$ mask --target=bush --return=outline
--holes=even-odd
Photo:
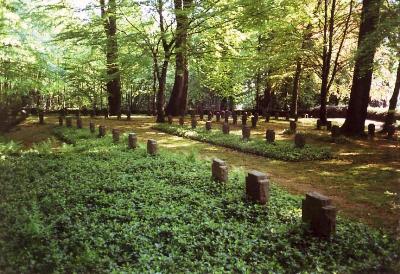
[[[243,141],[241,136],[231,134],[227,135],[218,130],[207,131],[201,128],[192,129],[184,126],[171,125],[167,124],[158,124],[152,127],[154,129],[171,134],[199,141],[213,144],[241,151],[279,160],[290,161],[322,160],[330,159],[332,156],[331,152],[329,148],[322,148],[310,145],[307,145],[301,149],[295,147],[293,142],[283,141],[277,141],[272,144],[268,143],[264,140],[254,138],[249,141]]]
[[[175,273],[190,272],[208,273],[215,272],[264,272],[337,272],[341,273],[392,270],[390,265],[398,259],[400,244],[383,233],[342,218],[338,219],[336,237],[328,241],[322,241],[309,235],[301,221],[301,197],[291,195],[275,186],[271,186],[270,203],[268,207],[251,204],[244,199],[244,173],[237,171],[231,172],[229,182],[223,187],[210,179],[210,163],[161,151],[160,156],[148,156],[143,146],[134,151],[126,149],[126,142],[118,145],[112,143],[111,137],[83,139],[72,138],[75,129],[64,129],[57,131],[74,140],[75,146],[69,146],[69,150],[51,154],[25,153],[18,157],[13,156],[7,161],[0,161],[0,269],[6,273],[41,273],[60,272],[64,273],[155,272]]]

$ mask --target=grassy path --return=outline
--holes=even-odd
[[[389,142],[379,138],[373,141],[357,140],[344,144],[333,144],[323,143],[323,145],[330,145],[335,152],[336,158],[329,161],[318,161],[293,163],[273,160],[179,137],[170,135],[151,129],[154,122],[153,118],[142,116],[136,116],[130,121],[105,120],[101,118],[95,119],[96,125],[103,124],[107,126],[109,134],[111,128],[118,128],[126,132],[136,132],[140,142],[145,142],[148,138],[156,139],[161,147],[180,153],[195,153],[202,158],[209,159],[217,157],[226,161],[232,168],[255,169],[269,174],[273,182],[296,194],[304,195],[306,192],[315,190],[332,197],[342,214],[375,226],[395,231],[399,224],[400,214],[400,147],[398,142]],[[48,117],[46,126],[38,126],[32,117],[20,125],[17,130],[10,133],[8,137],[22,142],[26,145],[46,139],[51,136],[51,125],[57,124],[57,117]],[[260,123],[259,128],[251,135],[261,138],[267,128],[273,128],[278,132],[288,127],[288,123],[284,121],[273,121],[268,124]],[[316,136],[309,141],[316,144],[321,143],[318,137],[326,135],[326,132],[313,130],[311,125],[302,120],[299,129]],[[278,134],[276,139],[285,139],[290,137]],[[239,134],[240,127],[232,129],[232,133]],[[84,118],[84,127],[88,126],[89,118]],[[201,122],[199,126],[204,126]]]

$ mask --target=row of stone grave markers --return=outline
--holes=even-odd
[[[147,142],[147,151],[149,155],[156,155],[158,152],[158,145],[156,140],[150,139]],[[129,133],[128,136],[128,148],[133,149],[137,148],[138,144],[137,143],[137,135],[134,133]],[[112,135],[113,141],[114,143],[118,143],[120,141],[120,137],[121,131],[118,129],[112,129]],[[106,136],[106,127],[103,125],[99,125],[98,130],[98,137],[101,138]],[[95,123],[91,121],[89,124],[89,128],[91,133],[95,134]],[[72,117],[67,117],[66,120],[66,126],[68,127],[72,127]],[[82,121],[79,116],[77,119],[77,127],[78,129],[82,129]],[[63,118],[59,116],[59,125],[63,127]]]
[[[331,138],[334,143],[341,135],[341,131],[339,126],[335,125],[331,125],[330,130],[331,134]],[[376,131],[376,127],[375,124],[372,123],[368,125],[368,136],[371,140],[375,138]],[[394,140],[394,136],[396,131],[396,129],[394,125],[392,125],[388,127],[387,132],[387,137],[385,137],[389,140]]]
[[[336,215],[337,211],[335,206],[332,205],[332,200],[329,198],[317,192],[311,192],[306,194],[305,198],[302,202],[302,218],[303,222],[308,223],[313,233],[318,237],[329,238],[335,234],[336,228]],[[267,175],[261,172],[253,170],[248,173],[245,180],[245,191],[247,200],[263,205],[268,205],[269,201],[269,181]],[[213,181],[224,183],[228,183],[228,166],[223,160],[217,159],[213,159],[211,168]]]
[[[300,133],[297,133],[294,138],[295,147],[300,148],[304,148],[305,144],[306,144],[306,140],[304,135]],[[251,133],[251,129],[250,127],[246,125],[242,125],[242,139],[246,141],[250,140]],[[275,141],[275,131],[271,129],[267,129],[269,130],[266,130],[265,138],[268,143],[274,143]],[[225,122],[222,125],[222,133],[228,135],[230,132],[230,127],[229,123]],[[290,130],[295,134],[297,129],[297,124],[295,121],[291,121],[290,124]],[[212,121],[208,120],[207,122],[206,120],[205,127],[206,131],[211,131],[212,127]],[[197,121],[194,116],[193,118],[192,116],[191,125],[193,129],[197,127]],[[182,127],[184,124],[184,117],[180,117],[179,123]],[[172,119],[171,122],[172,124]]]

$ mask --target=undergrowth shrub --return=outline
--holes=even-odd
[[[152,128],[166,133],[221,146],[274,159],[288,161],[326,160],[332,158],[332,154],[329,147],[320,147],[313,145],[307,145],[303,148],[297,148],[294,146],[294,142],[284,141],[277,141],[274,143],[268,143],[264,140],[257,138],[253,138],[248,141],[243,141],[241,136],[233,134],[226,135],[219,130],[206,131],[205,129],[199,128],[194,129],[184,126],[164,124],[157,124]]]

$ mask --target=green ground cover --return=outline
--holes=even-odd
[[[239,170],[232,171],[227,186],[221,186],[210,179],[210,163],[198,160],[195,155],[183,156],[163,151],[156,157],[147,156],[144,146],[134,151],[127,149],[125,135],[119,144],[113,144],[110,135],[102,139],[97,138],[86,130],[56,128],[57,135],[75,145],[66,145],[54,150],[49,142],[45,143],[25,152],[7,149],[1,152],[0,173],[0,269],[8,273],[35,272],[137,272],[317,272],[394,271],[394,264],[399,258],[400,244],[385,234],[361,224],[338,217],[337,236],[327,241],[320,240],[310,235],[301,221],[301,197],[291,195],[275,186],[271,188],[270,205],[266,207],[248,203],[244,198],[244,173]]]
[[[209,131],[199,127],[194,129],[184,126],[164,124],[158,124],[153,126],[154,129],[170,134],[216,145],[222,146],[240,151],[254,154],[274,159],[288,161],[326,160],[331,158],[332,154],[329,148],[312,145],[307,144],[303,149],[295,148],[294,143],[287,141],[277,141],[273,143],[267,143],[266,141],[259,138],[252,138],[248,141],[242,140],[241,136],[234,134],[223,134],[221,130],[217,129]]]

